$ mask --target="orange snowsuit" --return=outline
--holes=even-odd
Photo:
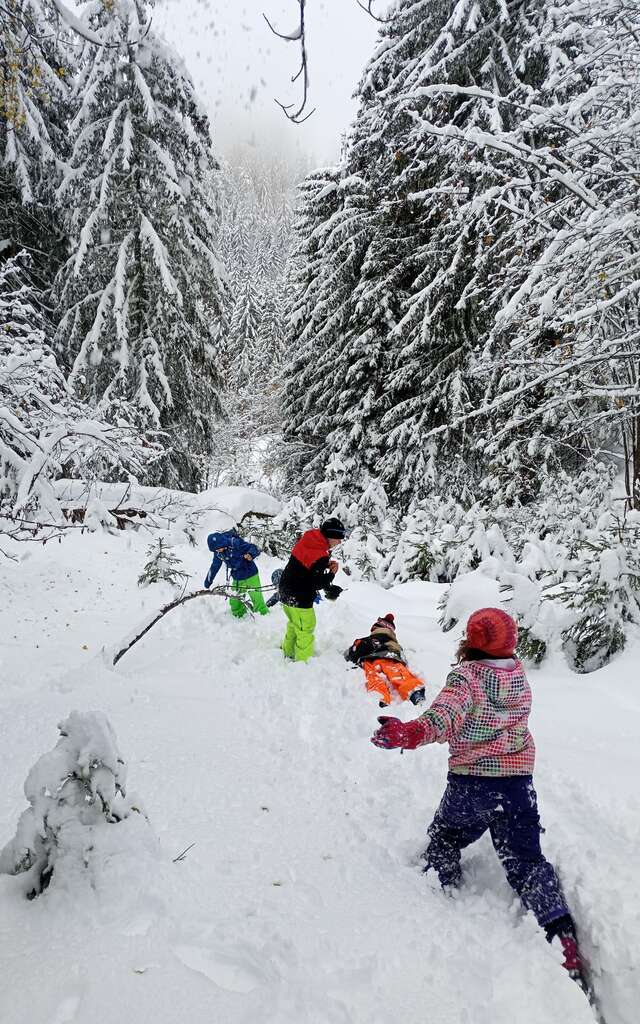
[[[392,702],[392,689],[396,691],[402,701],[407,700],[412,692],[425,684],[410,671],[406,665],[398,661],[382,658],[367,660],[362,663],[366,679],[366,688],[368,692],[377,692],[386,705]]]
[[[401,701],[409,699],[414,692],[421,689],[424,696],[424,683],[406,665],[402,649],[396,638],[394,629],[386,627],[379,621],[373,625],[370,636],[357,639],[345,654],[347,660],[362,667],[365,673],[367,692],[377,692],[384,704],[391,704],[393,693],[397,693]]]

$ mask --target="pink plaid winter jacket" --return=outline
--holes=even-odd
[[[532,775],[535,758],[535,745],[528,727],[528,718],[531,708],[531,691],[522,664],[513,658],[463,662],[449,673],[445,686],[419,720],[428,727],[424,742],[448,742],[450,746],[449,768],[453,773],[489,776]]]

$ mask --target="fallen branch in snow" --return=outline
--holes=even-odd
[[[82,533],[90,528],[84,525],[86,508],[63,508],[62,513],[65,520],[61,523],[49,522],[29,519],[24,517],[4,513],[0,513],[0,519],[15,525],[13,529],[9,527],[0,527],[0,533],[20,542],[33,541],[44,544],[52,540],[59,539],[67,532],[71,530],[78,530]],[[109,513],[114,516],[116,528],[120,530],[126,529],[127,525],[135,525],[133,521],[134,517],[138,517],[142,520],[147,518],[147,514],[144,510],[132,509],[107,509]],[[53,531],[45,536],[41,536],[43,531]]]
[[[134,508],[122,508],[118,507],[109,509],[108,512],[113,515],[118,529],[123,531],[129,523],[136,517],[142,520],[146,519],[148,514],[145,510]],[[70,508],[63,508],[63,516],[73,524],[84,523],[87,510],[86,507],[74,507]]]
[[[189,851],[195,847],[196,843],[192,843],[180,853],[177,857],[173,858],[172,863],[177,863],[182,861],[186,859],[186,855]]]
[[[0,526],[0,533],[10,538],[21,542],[28,541],[35,541],[44,544],[53,539],[58,539],[63,536],[66,531],[73,530],[80,530],[81,534],[88,528],[80,524],[47,522],[29,519],[18,515],[0,513],[0,520],[13,524],[13,528]],[[43,538],[38,535],[45,530],[54,531]]]
[[[238,592],[231,591],[224,586],[208,589],[202,589],[180,597],[166,605],[149,621],[141,628],[134,635],[115,655],[112,662],[113,666],[141,639],[146,635],[157,622],[169,612],[179,606],[198,597],[205,596],[216,596],[235,599],[244,605],[249,614],[254,615],[249,602],[243,599]]]

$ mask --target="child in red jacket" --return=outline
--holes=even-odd
[[[346,660],[362,667],[365,673],[367,691],[379,693],[381,707],[392,703],[392,693],[397,693],[401,701],[409,700],[416,705],[425,699],[424,683],[409,670],[403,651],[396,637],[395,619],[393,613],[388,613],[376,620],[370,629],[370,635],[356,640],[344,655]]]
[[[535,745],[528,727],[532,693],[522,664],[515,656],[517,624],[503,609],[489,608],[476,611],[467,621],[466,636],[459,647],[457,662],[448,676],[446,684],[429,709],[418,718],[403,724],[398,718],[381,717],[372,742],[380,748],[414,749],[425,744],[449,742],[450,754],[447,787],[428,831],[429,843],[424,854],[425,870],[435,869],[443,888],[458,886],[462,880],[461,851],[488,831],[508,880],[526,908],[533,912],[550,941],[559,940],[564,954],[564,967],[590,996],[577,941],[575,927],[554,868],[542,854],[540,843],[541,827],[532,775],[535,761]]]

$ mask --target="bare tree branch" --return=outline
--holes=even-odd
[[[366,6],[361,0],[357,0],[358,6],[374,20],[381,24],[388,24],[393,19],[389,18],[382,18],[376,15],[373,11],[373,5],[376,0],[367,0]]]
[[[306,27],[305,22],[306,0],[298,0],[299,10],[299,20],[297,28],[292,33],[282,33],[277,30],[264,12],[263,16],[272,33],[278,38],[288,42],[298,42],[300,46],[300,67],[296,74],[291,78],[291,82],[295,84],[301,77],[303,85],[301,102],[294,111],[295,103],[285,104],[276,99],[276,103],[292,123],[301,124],[311,117],[316,108],[307,111],[309,92],[308,57],[306,43]],[[392,18],[382,18],[376,15],[373,10],[374,0],[367,0],[366,4],[361,0],[357,0],[357,5],[374,20],[382,24],[388,24]]]
[[[307,111],[309,88],[308,59],[306,44],[306,33],[305,16],[306,0],[298,0],[299,10],[299,19],[298,26],[292,33],[286,34],[277,31],[264,13],[263,16],[269,28],[276,37],[288,42],[298,42],[300,47],[300,66],[297,72],[291,79],[292,84],[302,78],[302,96],[298,107],[293,103],[285,104],[276,99],[276,103],[292,123],[301,124],[308,120],[315,111],[315,107]]]

